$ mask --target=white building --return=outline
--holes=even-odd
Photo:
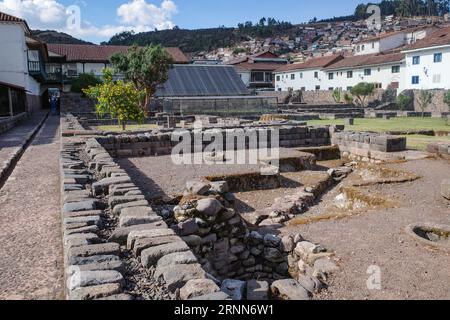
[[[343,56],[339,55],[330,56],[310,59],[304,63],[287,65],[281,67],[274,72],[275,78],[275,87],[276,91],[289,91],[289,89],[307,91],[327,89],[327,74],[322,70],[326,67],[343,59]]]
[[[450,89],[450,28],[444,28],[433,33],[424,39],[410,46],[404,51],[405,55],[406,63],[404,82],[404,89]]]
[[[41,108],[41,84],[45,79],[44,64],[48,58],[46,45],[33,37],[26,21],[0,12],[0,116],[6,116],[15,114],[26,111],[31,112]]]
[[[375,37],[365,38],[358,42],[353,46],[355,55],[359,55],[376,54],[385,52],[405,46],[413,44],[417,41],[424,39],[428,35],[437,30],[437,27],[433,26],[420,26],[422,27],[411,28],[405,29],[400,31],[381,34]]]
[[[378,54],[354,56],[348,57],[327,67],[323,70],[326,74],[326,88],[329,90],[339,89],[344,90],[349,90],[359,83],[363,82],[374,83],[376,88],[381,89],[385,89],[390,88],[402,90],[403,80],[403,70],[405,66],[404,58],[404,54],[399,53],[393,54]]]

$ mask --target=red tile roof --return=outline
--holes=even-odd
[[[279,63],[251,63],[246,62],[235,65],[235,68],[239,71],[272,71],[272,72],[279,68],[281,64]]]
[[[334,70],[339,69],[352,68],[366,66],[370,66],[383,64],[390,63],[401,62],[406,56],[402,53],[395,53],[393,54],[375,54],[354,56],[350,56],[343,59],[325,68],[327,70]]]
[[[416,43],[409,46],[405,48],[405,51],[412,50],[421,49],[431,47],[441,46],[446,45],[450,45],[450,27],[447,27],[436,31],[432,33],[428,36],[423,39],[416,42]]]
[[[276,70],[277,73],[286,72],[297,70],[302,70],[318,68],[324,68],[330,65],[343,59],[345,58],[341,55],[331,55],[333,56],[328,56],[316,58],[313,58],[303,63],[286,65],[281,67]]]
[[[24,24],[26,28],[28,33],[31,33],[30,29],[26,21],[17,17],[1,12],[0,13],[0,21],[3,22],[11,22],[22,23]]]
[[[48,44],[48,50],[59,55],[66,57],[66,61],[71,62],[107,62],[114,53],[126,53],[130,47],[126,46],[115,46],[93,45],[83,45],[61,44]],[[187,58],[179,48],[171,47],[164,48],[172,57],[176,64],[184,64],[189,62]]]

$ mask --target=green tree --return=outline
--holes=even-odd
[[[411,103],[412,99],[411,97],[403,94],[399,94],[401,95],[398,95],[396,102],[400,110],[400,111],[404,111],[408,106]]]
[[[97,78],[94,74],[88,73],[82,73],[84,74],[79,74],[78,77],[72,80],[71,88],[71,92],[78,93],[82,93],[84,88],[85,89],[91,86],[95,86],[101,83],[101,80]]]
[[[366,108],[366,100],[368,96],[372,96],[373,95],[375,90],[375,85],[372,83],[362,82],[360,83],[359,83],[350,90],[351,94],[357,98],[357,100],[362,108]]]
[[[341,104],[341,91],[338,89],[334,89],[336,90],[333,90],[332,96],[335,102],[339,104],[340,102]]]
[[[450,112],[450,90],[448,90],[444,95],[443,101],[448,107]]]
[[[143,99],[145,95],[145,91],[140,91],[135,88],[132,83],[121,81],[113,82],[112,69],[104,69],[103,74],[104,82],[95,86],[92,86],[82,91],[89,97],[97,100],[96,110],[99,116],[103,118],[105,114],[110,114],[112,118],[117,119],[123,130],[126,130],[126,126],[129,121],[135,121],[140,123],[145,119],[145,115],[141,105]]]
[[[145,97],[143,107],[145,111],[148,111],[149,104],[159,85],[165,83],[168,79],[170,67],[172,67],[173,61],[169,54],[159,45],[151,45],[145,48],[141,48],[135,45],[125,54],[119,53],[115,54],[111,57],[111,61],[115,69],[116,70],[124,75],[126,80],[131,81],[137,90],[141,91],[145,91]]]
[[[422,117],[424,117],[424,114],[429,105],[432,101],[434,95],[433,94],[433,93],[427,90],[422,90],[419,97],[419,105],[422,112]]]

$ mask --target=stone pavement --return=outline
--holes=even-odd
[[[0,192],[0,299],[63,299],[63,267],[62,254],[59,190],[59,117],[50,117],[46,122],[31,145],[25,152]],[[8,135],[19,137],[17,130],[13,129]],[[26,128],[31,129],[32,125],[27,123]],[[6,140],[0,137],[4,146]]]
[[[35,130],[38,126],[43,120],[47,112],[40,112],[34,114],[29,118],[12,129],[4,133],[0,134],[0,183],[10,164],[15,158],[19,156],[20,151],[33,134]]]

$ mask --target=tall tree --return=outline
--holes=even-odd
[[[160,45],[151,45],[145,48],[141,48],[135,45],[125,54],[119,53],[115,54],[111,57],[111,61],[116,71],[122,73],[125,77],[125,79],[132,82],[137,90],[145,91],[144,110],[148,111],[149,104],[159,85],[165,83],[168,79],[169,71],[172,66],[173,62],[172,58],[169,55]]]

